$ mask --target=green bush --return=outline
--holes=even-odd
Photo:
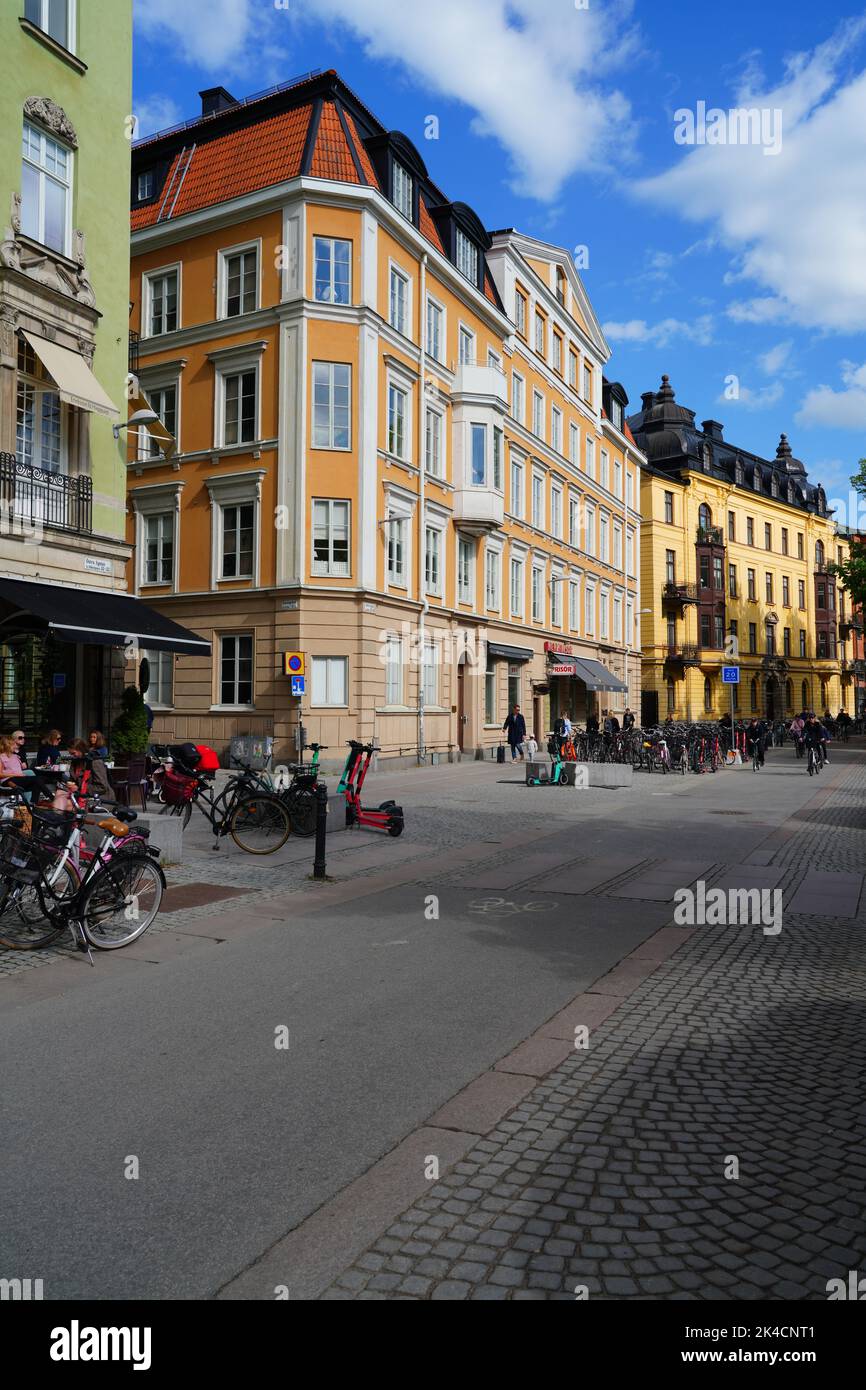
[[[149,740],[147,724],[147,715],[143,697],[135,686],[126,686],[122,696],[122,711],[111,731],[112,752],[120,754],[141,754],[147,751]]]

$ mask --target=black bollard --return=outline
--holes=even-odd
[[[319,782],[316,788],[316,811],[315,854],[313,878],[323,880],[326,876],[326,838],[328,806],[327,802],[328,794],[326,784]]]

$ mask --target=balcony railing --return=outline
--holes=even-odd
[[[0,456],[0,523],[15,534],[15,527],[39,528],[43,527],[77,533],[90,533],[92,529],[92,480],[87,476],[68,477],[64,474],[46,471],[21,462],[13,455],[4,452]]]
[[[687,666],[695,666],[699,664],[700,650],[698,646],[693,644],[676,643],[668,644],[666,660],[670,663],[675,663]]]
[[[698,602],[698,591],[696,583],[690,582],[667,581],[664,585],[662,594],[663,600],[685,603]]]
[[[139,372],[139,354],[140,336],[138,332],[130,330],[129,334],[128,357],[128,371],[131,375],[138,376]]]
[[[709,527],[704,527],[698,526],[696,536],[696,544],[705,544],[724,545],[724,536],[722,528],[713,526]]]

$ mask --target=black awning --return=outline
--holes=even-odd
[[[12,612],[0,616],[0,639],[11,630],[16,620],[34,618],[45,624],[54,637],[61,641],[109,646],[126,646],[131,643],[145,649],[207,656],[211,651],[211,644],[133,597],[92,588],[79,588],[0,578],[0,600],[11,606]]]
[[[615,676],[601,663],[595,660],[583,657],[575,658],[576,676],[584,681],[588,690],[627,693],[627,687],[619,678]]]
[[[488,641],[487,646],[487,652],[489,657],[506,659],[513,662],[527,662],[533,659],[534,653],[532,649],[519,648]]]

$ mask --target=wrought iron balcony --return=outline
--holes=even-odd
[[[131,375],[138,376],[139,372],[139,351],[140,337],[139,333],[133,330],[129,330],[128,361],[128,371]]]
[[[700,658],[700,650],[697,645],[681,643],[668,644],[666,662],[673,664],[680,664],[684,666],[698,666]]]
[[[724,545],[724,536],[722,528],[713,526],[707,527],[698,526],[696,536],[696,543],[700,545],[703,544]]]
[[[683,604],[688,603],[696,603],[698,599],[698,591],[696,583],[690,582],[668,581],[663,585],[662,600]]]
[[[92,529],[92,480],[87,476],[68,477],[64,474],[46,471],[21,462],[13,454],[1,453],[0,458],[0,518],[5,532],[15,535],[17,527],[37,530],[41,527],[77,533],[90,533]]]

